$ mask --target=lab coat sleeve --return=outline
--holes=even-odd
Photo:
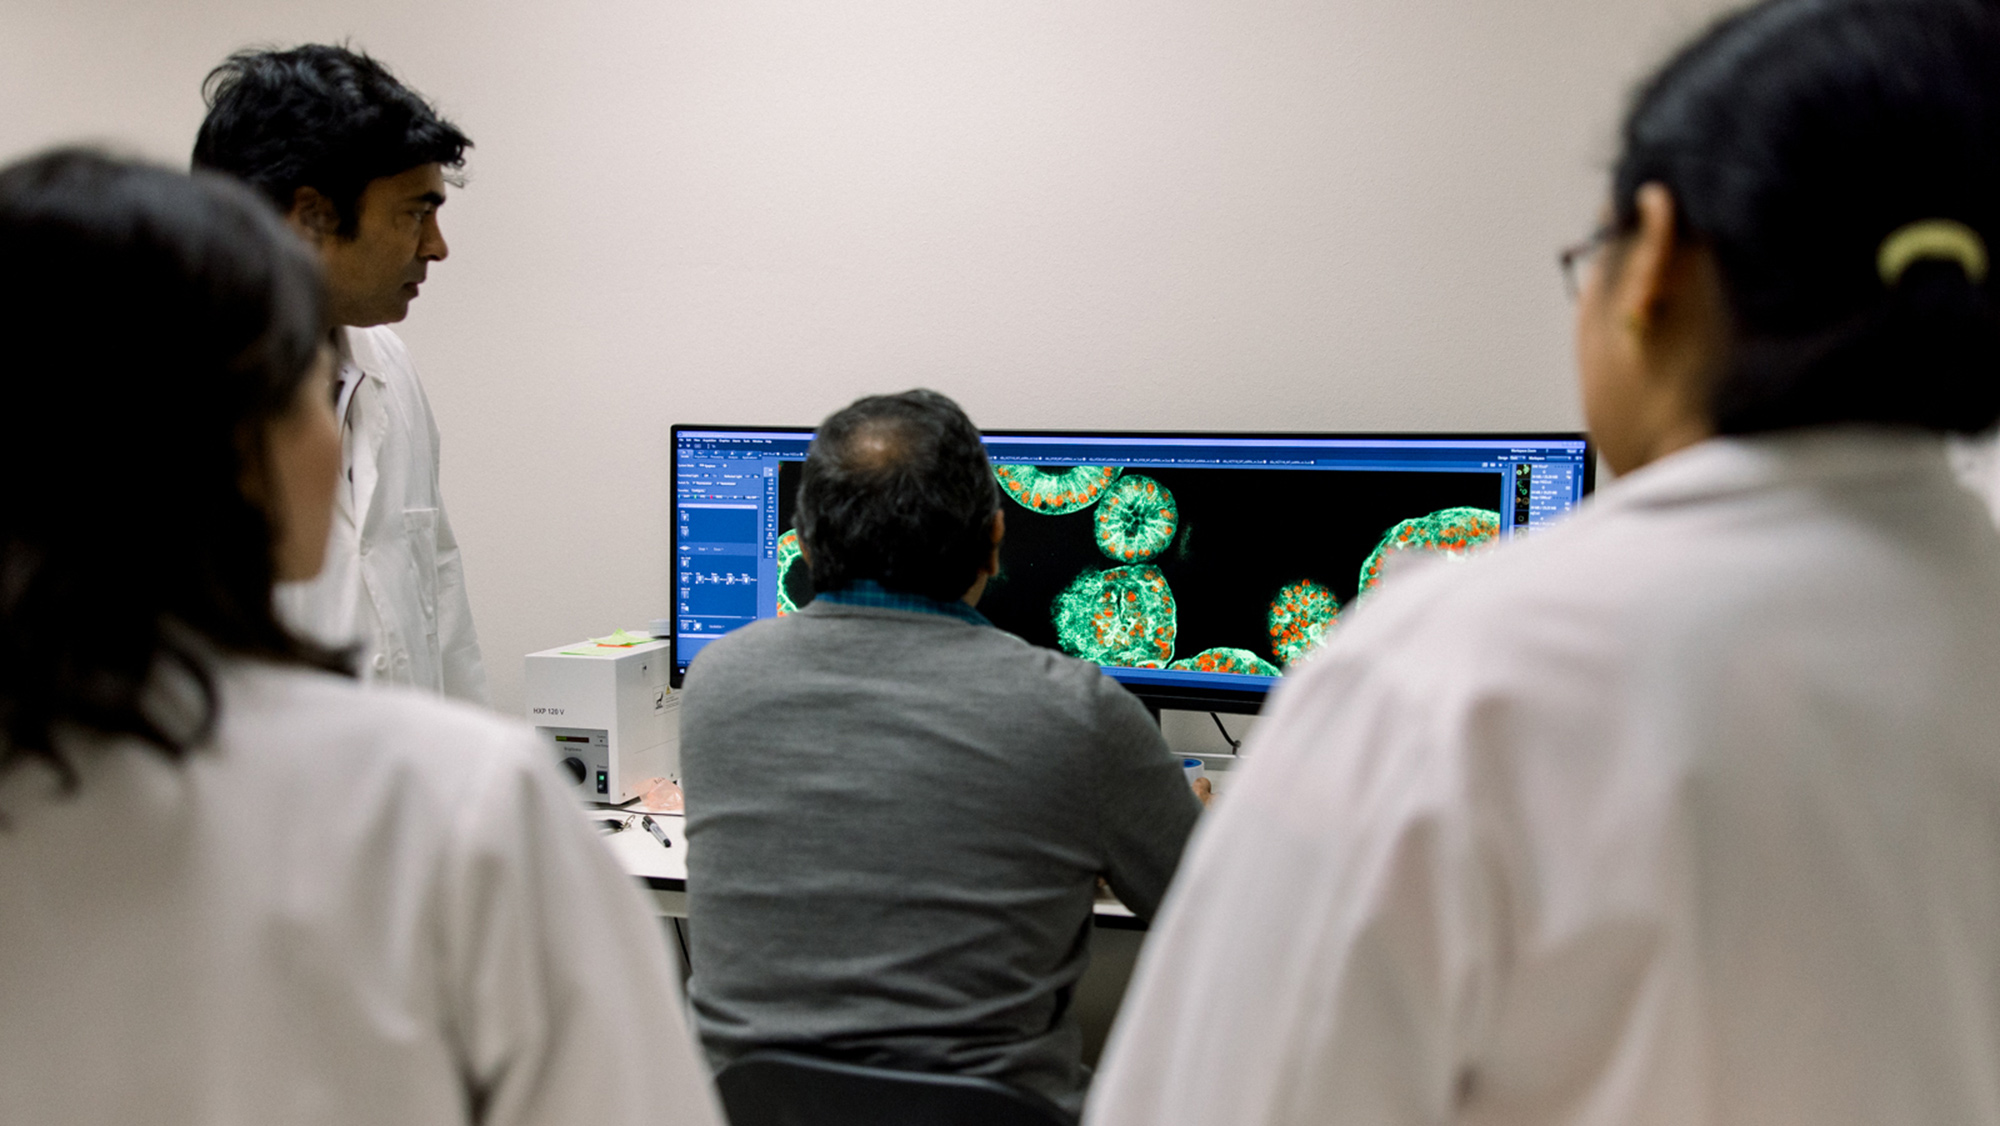
[[[1425,705],[1368,681],[1359,664],[1311,668],[1285,687],[1250,744],[1231,790],[1204,819],[1142,956],[1090,1099],[1090,1126],[1299,1126],[1334,1123],[1433,1123],[1451,1120],[1469,1085],[1487,1023],[1498,949],[1494,886],[1463,812],[1451,748],[1438,745]]]
[[[2000,433],[1990,432],[1972,437],[1951,438],[1947,447],[1952,467],[1960,483],[1972,491],[1986,506],[1996,523],[2000,525]]]
[[[398,362],[407,374],[407,387],[414,393],[428,437],[431,456],[428,505],[437,511],[433,525],[435,569],[434,582],[439,670],[442,692],[447,696],[490,707],[489,692],[467,592],[460,549],[446,512],[442,494],[442,441],[428,397],[416,375],[414,366],[401,339],[388,332],[385,346],[394,348]]]
[[[443,879],[443,992],[469,1095],[472,1121],[507,1126],[667,1124],[721,1126],[706,1069],[698,1062],[683,1017],[683,1002],[660,927],[524,735],[508,736],[476,779],[452,831],[453,846]]]
[[[443,689],[446,695],[482,705],[490,705],[487,681],[466,587],[460,550],[440,497],[437,505],[436,536],[438,637],[443,676]]]

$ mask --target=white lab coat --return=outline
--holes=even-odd
[[[262,1124],[720,1125],[706,1070],[695,1055],[663,934],[526,729],[480,710],[401,689],[371,690],[329,674],[233,661],[221,677],[221,725],[215,741],[179,763],[131,742],[79,753],[80,787],[62,795],[50,770],[30,762],[0,776],[0,1123],[146,1123],[155,1126]]]
[[[343,422],[343,477],[322,572],[312,582],[281,584],[275,599],[283,620],[308,636],[335,647],[358,643],[357,666],[364,679],[413,685],[477,703],[488,702],[486,679],[467,595],[460,554],[440,496],[439,434],[405,344],[387,327],[341,329],[343,375],[355,384]]]
[[[1850,431],[1702,443],[1614,483],[1565,524],[1456,568],[1431,567],[1364,604],[1319,657],[1279,689],[1229,792],[1200,828],[1147,945],[1090,1102],[1090,1126],[1254,1126],[1309,1123],[1954,1124],[2000,1122],[2000,538],[1931,438]]]
[[[1953,440],[1949,445],[1953,467],[1960,481],[1984,502],[1997,523],[2000,523],[2000,434],[1990,432],[1981,436]]]

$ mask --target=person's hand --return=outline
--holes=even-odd
[[[645,809],[656,812],[681,813],[684,809],[684,799],[682,790],[678,784],[662,777],[650,778],[647,788],[639,801]]]
[[[1196,795],[1200,800],[1204,807],[1210,806],[1213,792],[1210,780],[1204,776],[1194,780],[1192,787]]]

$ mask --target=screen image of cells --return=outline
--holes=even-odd
[[[794,565],[803,563],[797,529],[788,529],[778,539],[776,545],[777,579],[776,585],[777,591],[776,613],[781,616],[796,612],[798,608],[788,589],[788,579]]]
[[[1078,465],[1059,471],[1046,470],[1024,464],[994,464],[995,477],[1003,491],[1016,502],[1031,511],[1043,515],[1062,515],[1082,510],[1098,502],[1106,490],[1122,473],[1121,467]]]
[[[1055,599],[1051,609],[1056,634],[1061,648],[1072,655],[1104,665],[1163,668],[1172,658],[1177,627],[1177,606],[1164,574],[1152,566],[1124,566],[1102,571],[1084,571]]]
[[[1473,507],[1454,507],[1436,511],[1424,516],[1403,520],[1389,529],[1362,565],[1357,596],[1373,589],[1381,580],[1385,560],[1395,551],[1441,552],[1448,557],[1462,558],[1473,549],[1496,539],[1499,532],[1499,512]]]
[[[1339,610],[1338,601],[1328,588],[1318,583],[1307,580],[1289,584],[1281,588],[1270,603],[1267,620],[1272,652],[1287,665],[1295,663],[1310,653],[1335,624]]]
[[[1170,545],[1179,526],[1179,515],[1172,493],[1152,477],[1133,475],[1124,477],[1111,487],[1098,507],[1095,519],[1095,536],[1099,549],[1108,557],[1118,562],[1133,563],[1153,558]]]
[[[1276,677],[1282,674],[1278,668],[1249,650],[1230,647],[1217,647],[1204,650],[1194,656],[1171,662],[1167,667],[1174,670],[1240,674]]]

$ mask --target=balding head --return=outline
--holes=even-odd
[[[828,417],[817,430],[800,483],[796,522],[817,590],[841,589],[859,580],[874,580],[889,589],[949,601],[959,599],[976,582],[993,551],[993,517],[999,506],[999,491],[976,428],[951,399],[926,389],[864,398]]]
[[[865,418],[849,433],[841,451],[844,463],[853,471],[870,474],[887,473],[908,461],[916,449],[918,438],[913,426],[906,418],[886,417]]]

